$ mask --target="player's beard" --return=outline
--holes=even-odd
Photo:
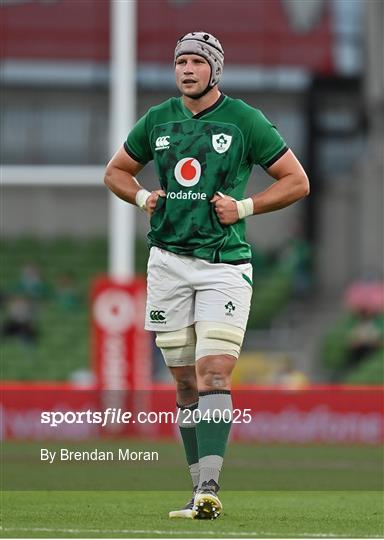
[[[183,91],[183,86],[182,84],[180,90],[183,96],[196,100],[199,99],[208,93],[213,87],[212,87],[208,84],[204,90],[199,89],[194,92],[191,93]]]

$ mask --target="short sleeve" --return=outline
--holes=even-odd
[[[288,151],[288,147],[285,141],[276,128],[259,110],[254,110],[252,129],[250,140],[251,147],[250,150],[250,158],[253,163],[261,165],[265,169],[269,168],[274,163]]]
[[[124,143],[124,147],[129,156],[136,161],[144,165],[153,159],[148,132],[148,113],[141,118],[140,118],[128,135],[127,139]]]

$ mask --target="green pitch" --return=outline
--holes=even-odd
[[[7,537],[87,538],[108,537],[133,538],[158,537],[178,538],[199,537],[204,538],[227,537],[234,538],[267,537],[383,537],[383,523],[382,496],[377,492],[223,492],[222,497],[225,513],[216,521],[168,520],[168,510],[177,508],[185,501],[189,494],[185,492],[152,492],[5,492],[2,496],[3,517],[2,536]]]
[[[169,520],[168,512],[182,507],[190,496],[190,484],[181,445],[177,443],[126,439],[65,443],[53,442],[2,442],[2,528],[0,532],[2,537],[91,538],[104,537],[137,538],[141,537],[180,538],[315,537],[384,537],[382,451],[381,447],[343,446],[260,446],[230,443],[221,479],[222,490],[220,495],[224,508],[223,516],[214,521]],[[83,449],[97,447],[104,450],[127,446],[133,449],[158,450],[161,459],[155,463],[134,463],[114,461],[110,463],[41,463],[39,457],[41,445],[57,450],[61,446]]]
[[[184,491],[189,489],[191,483],[181,443],[177,443],[161,440],[116,439],[110,440],[99,440],[55,442],[3,442],[1,449],[2,465],[1,486],[4,491],[149,491],[165,490]],[[265,445],[230,443],[226,453],[224,466],[220,479],[223,490],[246,491],[250,490],[267,491],[360,491],[381,491],[383,487],[383,450],[378,446]],[[63,462],[56,460],[52,465],[40,459],[41,446],[57,452],[63,447],[76,451],[97,449],[113,451],[115,456],[119,448],[128,447],[132,450],[158,451],[159,461],[141,462],[118,461],[120,460],[88,462],[81,461]]]

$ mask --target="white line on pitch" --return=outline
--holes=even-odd
[[[111,529],[83,529],[63,528],[13,527],[0,527],[0,530],[5,532],[20,531],[59,533],[65,533],[80,534],[84,533],[105,534],[150,534],[185,535],[195,536],[197,531],[173,530],[158,530],[122,529],[113,530]],[[274,533],[262,531],[256,532],[227,532],[226,531],[204,531],[205,535],[221,537],[220,536],[248,537],[252,536],[257,537],[281,537],[281,533]],[[293,537],[314,538],[351,538],[351,535],[346,535],[334,533],[292,533]],[[365,536],[359,536],[359,538],[383,538],[379,535],[367,535]]]

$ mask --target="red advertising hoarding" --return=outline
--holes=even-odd
[[[151,365],[151,334],[144,330],[146,287],[146,281],[142,278],[137,278],[125,283],[118,283],[107,277],[100,277],[94,281],[91,291],[91,356],[99,387],[108,390],[120,390],[143,389],[149,388],[152,382]]]
[[[96,388],[80,388],[73,385],[19,384],[5,384],[1,387],[2,439],[26,440],[87,439],[113,436],[163,438],[176,437],[178,432],[174,389],[168,386],[154,386],[145,391],[102,391]],[[288,391],[281,388],[256,387],[233,389],[233,419],[231,435],[234,440],[262,444],[346,444],[379,445],[384,441],[384,423],[383,388],[379,387],[313,386],[301,391]],[[42,411],[50,414],[54,413],[57,425],[42,420]],[[101,425],[104,417],[108,420],[107,425]]]

